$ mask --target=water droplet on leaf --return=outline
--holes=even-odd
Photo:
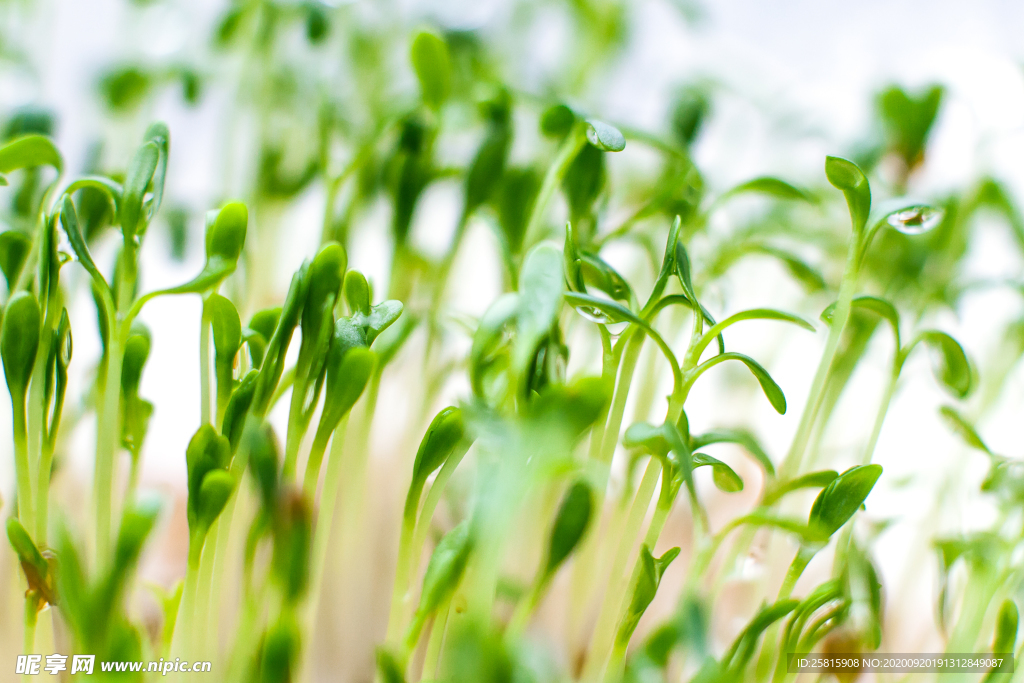
[[[925,206],[917,206],[894,212],[887,217],[887,223],[903,234],[914,235],[925,233],[936,227],[944,217],[944,211],[933,207]]]
[[[592,306],[581,305],[576,307],[576,311],[583,317],[592,322],[599,324],[607,324],[613,322],[612,318],[601,310],[596,307]]]

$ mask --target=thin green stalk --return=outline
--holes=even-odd
[[[196,613],[194,617],[193,652],[196,656],[208,657],[208,637],[209,615],[213,606],[212,602],[217,594],[213,593],[213,581],[217,550],[217,540],[219,540],[222,517],[214,521],[207,534],[207,542],[199,564]]]
[[[312,559],[309,597],[306,602],[306,623],[311,625],[314,614],[312,609],[319,604],[323,581],[327,548],[331,530],[335,507],[340,486],[345,436],[349,419],[347,414],[337,426],[333,438],[313,536],[311,557]]]
[[[872,459],[883,424],[896,388],[899,375],[899,368],[894,368],[889,378],[874,421],[871,434],[864,450],[861,461],[862,465],[870,464]]]
[[[779,470],[781,481],[799,475],[804,455],[822,402],[828,378],[844,329],[849,318],[852,300],[857,286],[858,273],[857,260],[860,241],[854,237],[850,242],[846,267],[842,279],[825,348],[816,371],[805,407],[789,450]]]
[[[547,207],[555,191],[560,184],[571,162],[586,142],[582,126],[578,123],[566,137],[546,173],[531,212],[524,234],[524,249],[528,249],[540,239],[541,224]]]
[[[450,613],[452,599],[448,598],[441,604],[433,621],[421,672],[420,682],[427,683],[436,680],[437,673],[443,646]]]
[[[211,383],[212,369],[211,350],[212,324],[207,309],[204,303],[201,319],[200,340],[200,374],[201,424],[213,424],[212,392]]]
[[[23,652],[32,654],[35,650],[35,635],[38,612],[36,608],[37,604],[37,597],[34,591],[29,591],[25,597],[24,620],[24,631]],[[27,673],[24,677],[25,680],[33,680]]]
[[[403,517],[402,526],[400,533],[399,545],[395,576],[393,581],[387,632],[385,642],[393,645],[397,645],[404,631],[405,616],[409,611],[411,604],[410,576],[412,569],[412,562],[413,538],[416,524],[415,518]]]
[[[130,277],[120,283],[118,311],[111,322],[106,357],[106,372],[103,381],[101,407],[98,414],[94,491],[96,534],[95,550],[96,566],[105,561],[109,553],[111,537],[113,501],[113,472],[117,448],[120,438],[120,407],[121,377],[128,322],[120,323],[121,312],[130,306],[128,291],[134,286]]]
[[[774,623],[766,630],[761,646],[761,650],[756,665],[756,680],[766,680],[775,667],[777,661],[776,656],[786,656],[777,645],[779,635],[780,623]],[[789,567],[785,576],[776,600],[777,602],[789,599],[796,584],[817,551],[801,546]]]
[[[31,478],[29,467],[28,444],[26,422],[26,413],[23,396],[21,400],[13,400],[13,427],[15,451],[17,499],[19,519],[26,529],[34,529],[34,511]]]
[[[54,444],[48,439],[43,440],[40,462],[37,473],[37,493],[34,500],[36,523],[36,543],[41,547],[46,546],[48,523],[48,508],[50,480],[54,450]]]
[[[399,557],[395,579],[392,585],[392,594],[386,642],[398,644],[413,609],[411,580],[418,568],[422,551],[436,508],[440,501],[448,481],[468,451],[458,448],[448,459],[435,477],[428,491],[414,524],[411,539],[404,551],[405,558],[402,560],[404,541],[400,538]]]
[[[656,488],[661,470],[660,462],[655,458],[651,458],[648,464],[631,506],[626,524],[620,537],[609,580],[583,670],[582,681],[598,681],[614,636],[614,629],[618,620],[618,608],[628,587],[628,581],[623,575]]]
[[[186,644],[192,635],[193,619],[196,605],[199,564],[189,561],[188,567],[184,581],[183,592],[179,605],[173,633],[171,639],[170,656],[178,656],[187,657],[190,653],[185,651]]]

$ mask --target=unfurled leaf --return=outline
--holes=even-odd
[[[617,152],[621,151],[625,148],[626,144],[625,138],[619,130],[613,126],[598,120],[587,120],[587,127],[586,134],[589,143],[601,151],[610,152]]]
[[[844,193],[848,205],[854,231],[859,234],[865,227],[869,216],[871,204],[871,194],[868,182],[860,168],[852,162],[842,158],[829,156],[826,160],[825,170],[827,178],[832,185]]]
[[[565,137],[571,131],[572,127],[576,120],[576,116],[571,108],[563,104],[558,104],[548,107],[542,114],[540,120],[540,129],[543,134],[549,137],[561,139]]]
[[[735,493],[743,490],[744,486],[743,480],[739,476],[733,469],[726,464],[712,457],[702,453],[694,453],[692,457],[693,459],[693,467],[712,466],[713,480],[717,488],[727,493]]]
[[[758,363],[751,358],[742,354],[731,352],[725,352],[717,355],[697,368],[698,372],[702,372],[701,368],[706,368],[713,364],[730,360],[736,360],[744,363],[755,377],[761,386],[763,391],[771,404],[779,414],[785,414],[787,406],[785,397],[781,389],[767,371]]]
[[[569,488],[562,500],[550,534],[543,576],[548,577],[553,575],[578,545],[587,530],[593,513],[594,497],[591,487],[583,480],[577,480]]]
[[[812,506],[807,524],[821,540],[826,540],[850,520],[857,511],[864,503],[882,472],[882,467],[876,464],[852,467],[842,473],[820,492]]]
[[[63,171],[63,159],[50,138],[42,135],[33,134],[20,137],[0,147],[0,174],[8,174],[15,170],[45,165],[53,166],[59,173]]]
[[[654,558],[646,544],[641,547],[639,561],[639,573],[628,609],[619,627],[616,637],[616,643],[623,648],[629,641],[641,618],[655,596],[664,572],[679,554],[681,550],[677,547],[668,550],[659,558]]]
[[[742,183],[732,188],[722,195],[722,199],[741,194],[750,193],[761,194],[785,200],[796,200],[813,203],[817,200],[811,194],[806,191],[778,178],[767,176],[762,176]]]
[[[413,467],[412,486],[422,487],[430,475],[442,466],[466,435],[462,412],[459,408],[449,406],[441,410],[430,423],[417,451]]]
[[[410,58],[420,84],[421,96],[424,103],[433,108],[439,108],[447,98],[451,88],[451,64],[447,45],[442,38],[428,31],[420,31],[413,39],[410,50]]]
[[[37,353],[40,339],[41,311],[35,296],[28,291],[20,291],[10,298],[3,312],[2,329],[0,329],[0,357],[3,363],[5,378],[13,401],[23,405],[26,391]]]
[[[423,621],[436,611],[443,601],[455,591],[463,575],[473,544],[470,525],[467,520],[455,527],[441,539],[431,556],[425,572],[419,605],[416,611],[416,617],[408,635],[412,638],[418,637],[418,631],[422,626]]]
[[[764,505],[770,505],[786,494],[793,491],[806,488],[822,488],[828,486],[839,476],[835,470],[823,470],[809,473],[787,482],[780,482],[766,489],[763,500]]]
[[[920,333],[919,338],[927,345],[939,353],[939,362],[935,369],[937,378],[953,395],[961,399],[966,397],[972,389],[973,379],[970,364],[962,347],[956,340],[949,335],[938,331],[930,330]]]
[[[710,431],[692,438],[691,449],[696,450],[708,445],[719,443],[733,443],[741,446],[751,454],[757,460],[768,475],[773,477],[775,473],[774,465],[768,455],[751,433],[743,429],[723,428]]]
[[[957,433],[966,444],[972,447],[992,455],[992,452],[982,439],[976,430],[960,413],[950,406],[942,406],[940,409],[940,414],[953,431]]]
[[[0,268],[7,283],[8,292],[13,292],[18,278],[20,274],[31,247],[31,240],[26,234],[13,230],[8,230],[0,234]]]

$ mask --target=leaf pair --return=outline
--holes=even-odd
[[[194,567],[198,565],[208,530],[220,514],[234,490],[235,480],[227,470],[231,456],[230,441],[209,424],[204,424],[199,428],[190,441],[186,450],[186,461],[188,473],[188,493],[187,514],[190,532],[189,563]]]
[[[410,652],[415,646],[426,620],[436,611],[443,602],[453,594],[461,580],[474,544],[471,527],[468,520],[461,523],[442,537],[432,554],[425,572],[419,604],[405,637],[405,652]]]
[[[79,552],[66,528],[62,529],[59,542],[60,570],[57,577],[57,587],[61,603],[61,613],[70,625],[78,643],[85,649],[100,657],[109,656],[113,651],[142,653],[137,630],[123,618],[124,603],[131,590],[132,577],[145,543],[154,528],[161,509],[160,503],[150,498],[128,505],[122,516],[113,557],[100,560],[105,571],[90,580]]]
[[[667,551],[659,558],[654,558],[648,546],[644,544],[641,548],[639,562],[639,571],[628,608],[620,623],[616,636],[616,647],[625,649],[641,618],[653,600],[655,596],[664,572],[680,553],[680,548],[676,547]]]
[[[901,346],[900,327],[900,317],[894,306],[886,300],[871,296],[861,296],[853,299],[850,306],[854,309],[868,311],[877,315],[888,322],[894,335],[896,350],[893,363],[893,376],[898,376],[911,352],[918,344],[923,343],[937,353],[939,360],[934,369],[936,377],[947,390],[958,398],[964,399],[973,388],[974,380],[970,363],[961,345],[947,333],[935,330],[927,330],[920,332],[905,346]],[[822,312],[821,319],[828,324],[832,324],[836,304],[834,302]]]

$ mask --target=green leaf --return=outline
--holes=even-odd
[[[443,601],[454,592],[462,578],[473,544],[469,521],[464,521],[442,537],[432,554],[425,572],[419,605],[416,612],[416,620],[420,623],[436,611]],[[410,636],[413,636],[413,631],[417,631],[415,622],[410,628]]]
[[[767,488],[764,495],[762,504],[766,506],[771,505],[785,495],[793,491],[806,488],[820,488],[828,486],[839,476],[835,470],[823,470],[809,473],[785,482],[778,482],[774,485]]]
[[[888,147],[900,157],[909,172],[922,161],[928,138],[943,98],[944,91],[941,86],[933,85],[916,97],[911,95],[894,84],[886,89],[877,97],[876,106],[885,129]]]
[[[721,660],[722,666],[729,669],[736,674],[742,671],[750,660],[760,637],[769,626],[783,618],[799,606],[799,600],[783,600],[768,606],[763,606],[737,638]],[[737,676],[732,676],[727,680],[735,680]]]
[[[50,138],[40,135],[33,134],[18,138],[0,147],[0,174],[8,174],[15,170],[46,165],[52,166],[61,174],[64,166],[62,157]]]
[[[233,391],[226,406],[222,420],[221,429],[222,435],[228,438],[230,445],[230,450],[233,454],[238,447],[243,431],[245,422],[252,404],[259,374],[258,370],[250,370]]]
[[[347,256],[343,247],[336,242],[330,242],[321,248],[311,263],[308,276],[309,280],[306,297],[301,316],[302,342],[300,349],[300,356],[307,364],[320,336],[320,327],[326,323],[329,326],[333,324],[333,316],[324,314],[324,306],[329,306],[331,310],[341,291],[342,285],[346,278]]]
[[[269,512],[273,512],[278,493],[281,462],[279,443],[272,426],[268,422],[264,422],[258,429],[253,432],[249,443],[250,453],[250,469],[259,490],[264,509]]]
[[[1019,621],[1019,611],[1014,601],[1010,599],[1005,599],[1002,604],[997,616],[992,648],[992,653],[1014,653],[1018,631]]]
[[[825,541],[850,520],[857,511],[864,503],[882,472],[882,467],[876,464],[852,467],[842,473],[820,492],[813,504],[808,519],[808,525],[820,540]]]
[[[168,127],[163,122],[156,122],[149,126],[144,136],[145,141],[156,144],[160,153],[159,159],[151,181],[151,188],[152,196],[145,204],[147,216],[147,221],[152,219],[162,203],[169,153],[169,141],[170,135]]]
[[[821,273],[799,257],[785,250],[769,246],[756,245],[752,247],[753,251],[770,255],[782,261],[791,276],[801,284],[807,292],[812,293],[827,289],[828,285]]]
[[[151,141],[143,144],[136,153],[129,165],[125,180],[123,197],[120,207],[120,214],[119,219],[125,239],[129,241],[135,239],[137,233],[143,233],[147,226],[139,224],[143,211],[143,205],[145,194],[151,183],[159,161],[160,150],[156,142]]]
[[[345,274],[344,287],[345,295],[351,314],[360,313],[367,316],[370,314],[370,310],[371,304],[369,286],[364,275],[358,271],[352,270]]]
[[[186,449],[186,459],[188,482],[188,498],[187,513],[190,531],[194,532],[200,527],[202,519],[200,515],[202,511],[201,485],[211,471],[226,468],[231,458],[231,446],[229,440],[209,424],[204,424],[194,434]]]
[[[485,382],[487,371],[502,355],[499,349],[502,345],[504,330],[514,319],[518,313],[520,295],[516,293],[506,293],[497,298],[487,309],[481,319],[474,334],[469,356],[469,376],[474,395],[481,398],[486,397]]]
[[[576,120],[576,115],[571,108],[563,104],[556,104],[545,109],[540,118],[540,131],[546,136],[559,139],[564,138],[571,130]]]
[[[231,202],[223,206],[217,214],[212,226],[207,232],[205,240],[207,257],[208,261],[217,258],[227,263],[236,263],[243,248],[247,231],[248,213],[246,205],[240,202]]]
[[[829,183],[844,193],[848,205],[854,232],[858,234],[862,232],[867,222],[869,216],[871,203],[871,193],[867,179],[859,167],[851,161],[837,157],[827,156],[825,170]]]
[[[371,306],[371,313],[362,323],[365,327],[366,343],[371,345],[378,335],[394,323],[401,315],[405,306],[399,301],[395,300],[388,300]],[[358,315],[353,318],[358,319]]]
[[[713,480],[717,488],[726,493],[733,493],[742,491],[744,487],[744,483],[742,479],[731,467],[717,459],[702,453],[694,453],[692,457],[694,468],[705,466],[712,466]]]
[[[592,208],[605,185],[606,179],[604,152],[594,145],[588,143],[583,145],[566,169],[561,185],[570,209],[570,221],[576,224],[592,213]]]
[[[262,640],[258,683],[286,683],[293,680],[299,663],[300,654],[301,634],[298,626],[290,612],[283,611],[278,619],[267,631]]]
[[[682,483],[685,482],[694,507],[699,506],[692,474],[694,463],[693,454],[676,425],[666,422],[656,428],[646,423],[635,423],[628,428],[623,439],[623,445],[627,448],[641,448],[662,461],[663,473],[663,480],[659,503],[663,507],[669,507],[674,500]]]
[[[939,362],[935,370],[937,379],[955,396],[961,399],[966,398],[972,389],[973,379],[970,364],[962,347],[954,338],[947,334],[939,331],[929,330],[919,334],[919,339],[939,353]]]
[[[516,367],[519,374],[525,373],[526,366],[535,355],[538,346],[557,323],[562,304],[564,285],[562,254],[550,245],[543,244],[532,249],[526,257],[519,277],[518,333],[516,344]]]
[[[699,134],[707,117],[710,113],[711,105],[707,89],[699,86],[692,86],[681,89],[676,97],[671,110],[671,130],[676,141],[685,148],[689,148]]]
[[[368,348],[362,346],[350,347],[342,334],[337,334],[328,353],[327,364],[326,389],[324,407],[318,427],[318,434],[323,430],[327,434],[333,431],[342,418],[350,411],[366,387],[375,364],[375,354]],[[338,327],[340,328],[343,321],[339,321]]]
[[[550,534],[543,577],[551,577],[579,544],[587,530],[593,513],[594,495],[590,485],[581,479],[574,482],[563,497]]]
[[[488,131],[476,153],[466,174],[464,192],[464,206],[463,215],[467,217],[480,206],[494,195],[503,175],[511,146],[513,133],[510,119],[506,111],[505,116],[500,116],[488,126]]]
[[[198,520],[201,528],[211,526],[224,508],[234,489],[234,477],[225,470],[216,469],[209,472],[203,479],[199,492],[199,504],[197,514]]]
[[[151,74],[133,65],[116,68],[104,74],[99,83],[99,90],[107,107],[114,112],[127,112],[138,108],[150,92],[153,84],[153,78]]]
[[[206,252],[206,262],[201,272],[189,282],[169,289],[151,293],[149,297],[166,294],[204,293],[216,287],[227,277],[235,271],[238,259],[244,246],[248,216],[246,205],[238,202],[226,204],[219,212],[209,212],[207,216],[207,228],[205,240]]]
[[[424,103],[435,109],[439,108],[448,97],[451,87],[451,72],[452,68],[447,45],[443,39],[435,34],[425,30],[419,32],[413,39],[410,50],[410,60],[420,83],[421,97]]]
[[[21,522],[15,517],[9,517],[6,524],[8,538],[19,559],[31,587],[39,587],[45,585],[49,571],[49,566]]]
[[[8,292],[12,292],[14,289],[31,247],[31,239],[26,234],[13,230],[8,230],[0,234],[0,268],[7,283]]]
[[[991,455],[994,454],[984,442],[976,430],[960,413],[950,406],[942,406],[940,409],[940,414],[944,419],[949,427],[968,445]]]
[[[605,152],[618,152],[624,150],[626,143],[624,136],[618,129],[611,125],[598,120],[590,119],[587,123],[586,135],[589,143],[598,149]]]
[[[800,201],[811,203],[816,203],[817,199],[808,192],[778,178],[767,176],[762,176],[742,183],[730,189],[722,195],[719,201],[741,194],[748,193],[764,194],[778,199]]]
[[[495,202],[504,245],[511,256],[518,255],[522,250],[529,218],[541,187],[542,180],[540,174],[533,168],[512,167],[505,170],[494,201]]]
[[[242,331],[240,319],[234,305],[226,298],[217,294],[211,294],[206,300],[204,305],[207,309],[207,314],[211,323],[213,340],[216,358],[219,364],[226,364],[230,366],[242,342]]]
[[[41,311],[35,296],[25,290],[14,294],[9,300],[3,313],[2,328],[0,332],[0,357],[3,363],[6,381],[14,403],[23,405],[27,386],[31,376],[40,340]]]
[[[811,536],[811,531],[805,523],[799,520],[778,516],[772,513],[755,509],[753,512],[735,519],[731,524],[736,525],[748,525],[758,527],[764,526],[779,529],[795,535],[803,540]]]
[[[125,345],[124,356],[122,363],[121,385],[123,393],[127,396],[133,396],[137,395],[144,366],[149,356],[151,348],[151,335],[145,327],[139,325],[134,327]]]
[[[449,406],[441,410],[431,422],[420,444],[415,457],[410,495],[413,487],[422,488],[428,477],[443,465],[463,440],[466,435],[462,412],[459,408]]]
[[[763,391],[771,404],[779,414],[785,414],[787,406],[785,397],[781,389],[767,371],[757,362],[745,355],[733,352],[725,352],[717,355],[695,368],[694,372],[699,375],[714,365],[727,360],[736,360],[745,364],[758,381]]]
[[[292,489],[284,492],[281,502],[274,514],[274,550],[271,562],[274,576],[282,587],[287,607],[293,609],[296,601],[304,594],[309,582],[311,539],[312,535],[312,516],[306,497],[298,490]]]
[[[102,290],[109,292],[109,286],[94,262],[85,240],[82,234],[75,207],[70,195],[64,195],[60,216],[60,220],[72,248],[78,260],[92,278],[94,284]]]
[[[760,445],[752,433],[743,429],[723,428],[710,431],[692,438],[691,449],[696,450],[708,445],[719,443],[734,443],[741,446],[754,457],[770,477],[776,476],[774,466],[770,458]]]
[[[159,501],[154,498],[146,498],[128,505],[122,516],[115,549],[114,561],[108,581],[122,591],[126,588],[127,583],[124,579],[137,563],[145,542],[155,525],[161,509]]]
[[[676,547],[667,551],[659,558],[654,558],[647,545],[643,543],[638,561],[640,571],[636,582],[628,609],[619,626],[616,641],[619,646],[623,647],[628,643],[642,616],[654,598],[665,570],[680,553],[680,548]]]
[[[853,299],[850,306],[873,312],[888,321],[893,329],[898,335],[899,327],[899,314],[893,305],[889,302],[881,298],[870,296],[861,296]],[[834,314],[836,303],[832,302],[822,313],[820,317],[826,323],[831,324]]]
[[[377,670],[383,683],[406,683],[406,679],[403,671],[403,667],[396,656],[382,647],[378,647],[376,655]]]

